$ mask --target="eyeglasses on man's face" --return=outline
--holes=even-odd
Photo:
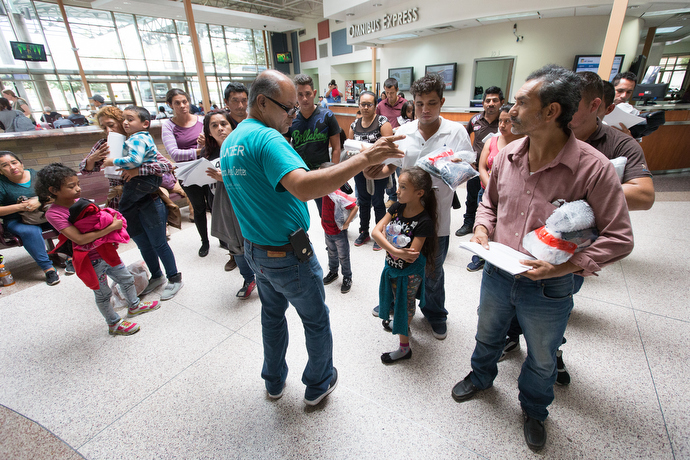
[[[299,108],[299,106],[292,107],[292,108],[285,105],[266,95],[264,95],[265,97],[273,102],[280,107],[286,112],[288,116],[293,116]]]
[[[372,103],[366,103],[360,102],[360,107],[365,108],[370,108],[374,106],[374,104]]]

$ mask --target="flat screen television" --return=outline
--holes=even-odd
[[[573,68],[573,72],[586,72],[584,71],[598,72],[599,64],[601,59],[601,55],[576,55]],[[608,81],[612,81],[615,76],[621,71],[624,55],[616,55],[614,58],[613,64]]]
[[[669,84],[667,83],[661,83],[659,84],[638,84],[636,85],[632,95],[632,100],[637,101],[644,101],[645,105],[651,105],[649,101],[657,99],[663,100],[667,93]]]
[[[293,61],[292,57],[292,53],[289,51],[281,53],[276,53],[276,59],[277,63],[286,64],[292,63]]]
[[[445,90],[450,91],[455,90],[455,83],[457,68],[457,63],[448,63],[450,64],[429,65],[425,66],[425,75],[428,75],[434,73],[441,75],[444,81],[445,85]]]
[[[47,57],[44,45],[31,43],[10,41],[10,43],[13,55],[16,60],[33,61],[47,61]]]

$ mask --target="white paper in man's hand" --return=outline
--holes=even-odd
[[[612,112],[608,115],[606,115],[603,121],[607,124],[616,128],[619,128],[621,122],[627,128],[634,126],[644,121],[645,119],[627,112],[626,112],[617,105]]]
[[[522,253],[511,248],[503,244],[496,242],[489,242],[489,251],[478,243],[470,242],[462,242],[460,247],[474,253],[485,260],[494,265],[513,275],[525,272],[531,269],[531,267],[519,263],[519,260],[536,260],[533,256]]]
[[[206,168],[216,168],[207,158],[200,158],[200,159],[176,164],[175,174],[180,181],[186,186],[191,185],[196,185],[201,186],[206,185],[215,184],[216,180],[206,174]]]

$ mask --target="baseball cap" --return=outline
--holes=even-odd
[[[100,95],[99,94],[95,94],[95,95],[88,99],[91,99],[95,101],[100,103],[104,103],[105,102],[104,98]]]

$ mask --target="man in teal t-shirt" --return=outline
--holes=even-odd
[[[245,241],[245,258],[255,273],[262,309],[261,317],[264,357],[262,372],[269,398],[276,399],[282,397],[288,371],[285,358],[288,341],[288,330],[285,314],[289,302],[296,308],[303,323],[309,360],[302,375],[302,381],[306,386],[304,402],[312,406],[321,402],[337,385],[338,375],[332,361],[332,337],[322,278],[323,272],[310,244],[311,255],[303,257],[290,242],[290,235],[301,229],[308,231],[310,221],[306,201],[331,193],[367,166],[379,164],[387,158],[403,156],[392,142],[403,137],[382,138],[372,147],[344,163],[323,170],[309,171],[305,163],[283,137],[291,125],[297,110],[297,94],[293,82],[280,72],[270,70],[261,73],[251,86],[249,97],[249,117],[238,126],[223,143],[221,150],[221,168],[225,187],[234,207]]]

